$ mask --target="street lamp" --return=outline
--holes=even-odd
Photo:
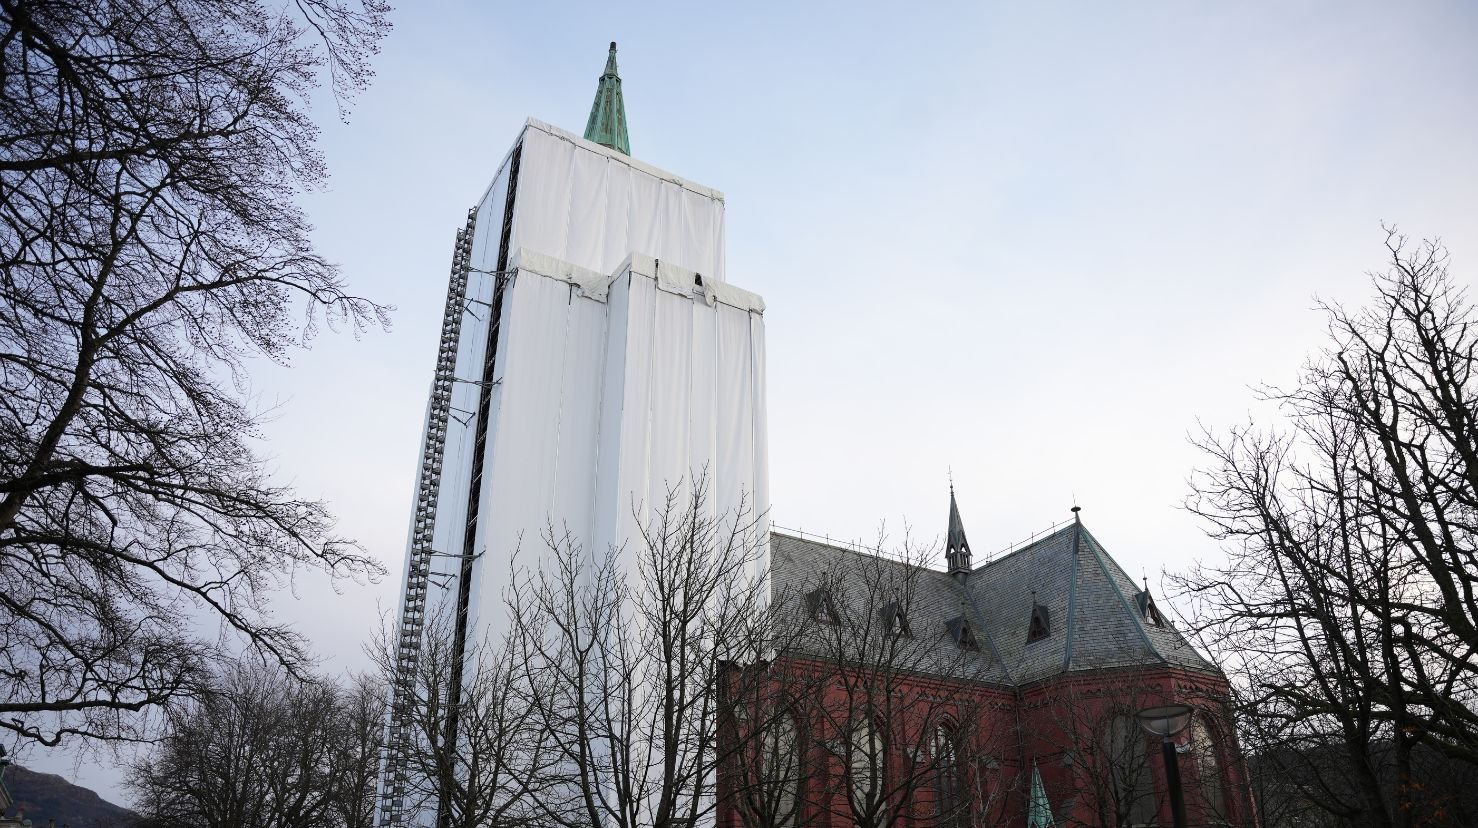
[[[1191,707],[1183,704],[1172,704],[1143,709],[1136,714],[1137,721],[1145,731],[1160,738],[1171,804],[1174,828],[1186,828],[1187,824],[1177,756],[1173,738],[1189,726],[1193,711]]]

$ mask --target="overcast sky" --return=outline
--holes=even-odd
[[[398,590],[417,452],[454,236],[528,115],[580,133],[611,41],[617,40],[633,157],[726,193],[730,281],[766,298],[773,517],[777,524],[844,538],[872,537],[881,521],[929,540],[945,531],[949,468],[977,557],[1064,519],[1076,497],[1086,524],[1132,575],[1180,569],[1218,550],[1181,506],[1197,457],[1188,433],[1263,415],[1248,386],[1288,382],[1323,335],[1314,297],[1360,304],[1369,293],[1365,271],[1382,266],[1383,220],[1417,237],[1442,237],[1463,280],[1478,268],[1478,12],[1464,3],[1191,3],[869,4],[402,3],[370,88],[343,124],[325,107],[322,143],[333,178],[306,202],[322,249],[359,293],[397,307],[393,332],[320,338],[285,371],[264,365],[252,390],[279,408],[264,445],[284,479],[333,504],[344,532],[357,538],[391,570],[382,583],[333,591],[308,581],[283,602],[283,616],[303,624],[331,671],[364,667],[360,646]],[[77,775],[119,802],[116,774],[88,765]]]

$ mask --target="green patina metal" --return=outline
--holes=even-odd
[[[630,149],[624,105],[616,58],[617,44],[613,41],[610,46],[605,70],[599,81],[596,95],[583,138],[613,149],[630,156]]]
[[[1039,771],[1034,762],[1033,767],[1027,824],[1029,828],[1054,828],[1055,824],[1051,809]]]

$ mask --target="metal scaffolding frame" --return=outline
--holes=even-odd
[[[423,441],[395,659],[394,679],[390,691],[390,712],[380,784],[379,826],[404,826],[407,818],[406,795],[408,770],[405,758],[412,746],[410,719],[421,651],[431,564],[434,554],[433,541],[444,457],[461,331],[466,310],[472,246],[477,212],[470,209],[465,227],[457,233]]]

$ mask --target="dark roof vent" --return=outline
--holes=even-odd
[[[958,616],[946,622],[947,629],[951,637],[960,649],[974,652],[979,650],[979,645],[968,620],[963,616]]]
[[[805,595],[808,608],[808,612],[812,620],[822,623],[835,625],[841,621],[833,599],[829,590],[825,588],[819,588]]]
[[[1047,638],[1050,634],[1050,615],[1047,607],[1033,602],[1027,644]]]

